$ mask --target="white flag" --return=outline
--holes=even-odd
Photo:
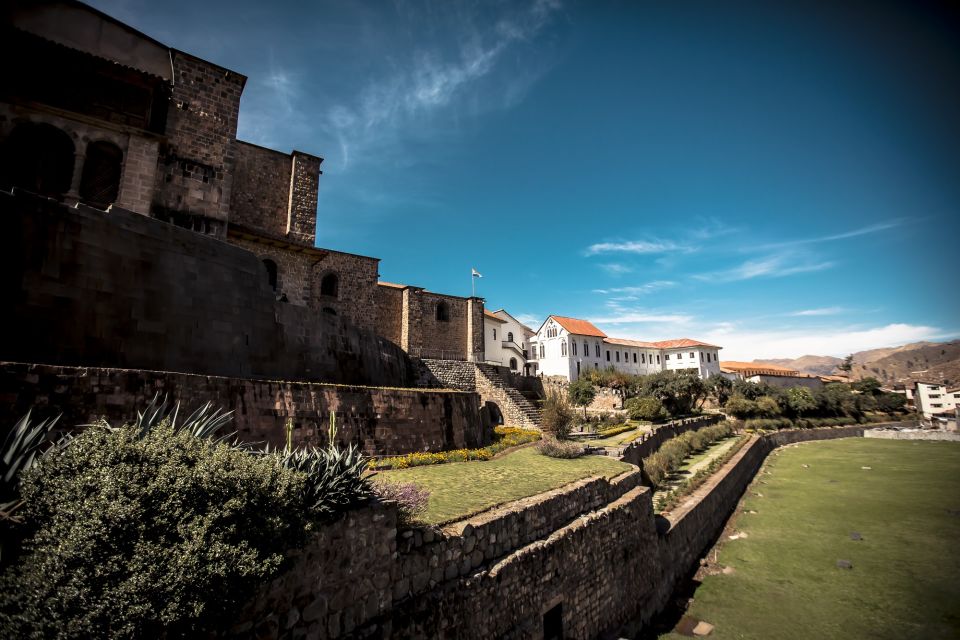
[[[482,278],[483,276],[474,268],[472,268],[472,277]]]

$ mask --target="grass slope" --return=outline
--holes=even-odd
[[[960,444],[944,442],[907,442],[852,438],[806,444],[781,450],[767,460],[769,474],[758,474],[743,503],[744,512],[738,515],[737,530],[748,533],[747,539],[725,540],[717,562],[736,569],[732,575],[709,575],[696,593],[689,615],[716,625],[712,638],[798,638],[960,638]],[[838,569],[837,560],[850,560],[853,569]],[[851,540],[851,532],[861,533],[863,541]]]
[[[554,459],[538,454],[532,446],[490,461],[440,464],[378,473],[379,479],[394,482],[414,482],[431,491],[425,522],[435,524],[460,519],[499,504],[544,492],[585,477],[603,475],[610,478],[632,468],[614,459],[600,456],[588,456],[571,460]]]

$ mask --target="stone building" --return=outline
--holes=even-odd
[[[73,0],[13,0],[4,12],[0,44],[6,61],[14,60],[0,89],[0,191],[20,190],[101,209],[120,208],[171,223],[248,250],[262,261],[262,276],[281,302],[342,318],[391,340],[411,355],[464,360],[483,359],[483,300],[432,293],[417,287],[401,287],[379,282],[379,259],[316,247],[318,191],[323,158],[300,151],[284,153],[236,139],[240,102],[246,76],[169,47],[99,11]]]

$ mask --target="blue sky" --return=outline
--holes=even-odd
[[[960,335],[957,274],[960,263],[960,43],[957,14],[927,3],[620,2],[549,0],[498,2],[209,2],[96,0],[91,4],[174,46],[249,76],[241,107],[239,138],[286,151],[298,149],[324,156],[318,211],[318,245],[382,258],[381,278],[449,293],[470,294],[470,267],[479,269],[478,295],[535,325],[549,313],[589,318],[613,336],[652,340],[686,336],[716,342],[728,359],[829,354]]]

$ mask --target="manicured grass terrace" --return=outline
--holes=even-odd
[[[767,458],[767,474],[757,475],[742,508],[756,513],[739,513],[736,528],[749,537],[724,542],[717,561],[734,569],[733,575],[709,575],[697,590],[689,615],[716,625],[710,638],[737,639],[959,638],[960,626],[960,444],[947,442],[912,442],[853,438],[805,444],[783,449]],[[852,562],[853,569],[837,568],[838,559]],[[851,533],[861,534],[862,541],[851,540]],[[667,638],[687,637],[673,632]]]
[[[598,476],[614,477],[632,467],[610,457],[590,456],[570,460],[550,458],[539,454],[533,447],[527,447],[490,461],[454,463],[380,472],[378,479],[394,482],[414,482],[432,492],[424,520],[432,525],[464,518],[499,504],[541,493],[585,477]]]

